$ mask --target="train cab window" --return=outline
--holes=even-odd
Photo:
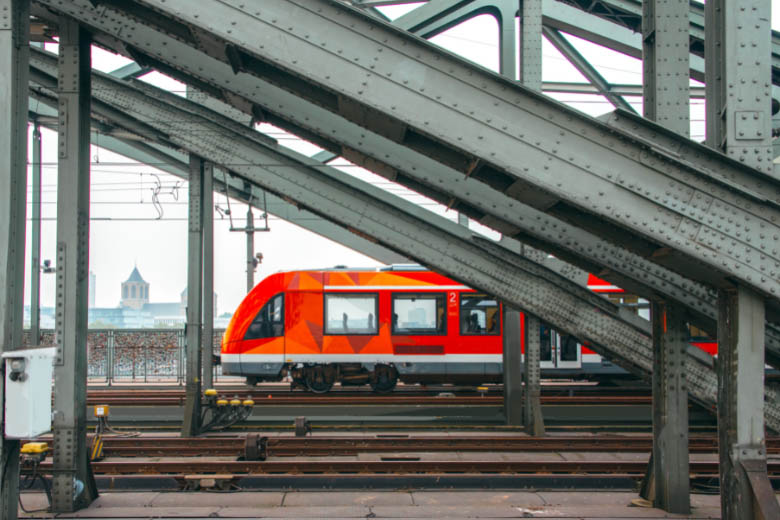
[[[406,293],[392,295],[392,334],[399,335],[432,334],[445,334],[445,293]]]
[[[244,339],[255,339],[276,337],[284,335],[284,314],[283,310],[284,304],[284,295],[280,293],[267,302],[258,313],[246,332]]]
[[[334,335],[361,335],[374,335],[378,333],[378,299],[376,294],[354,294],[332,293],[325,295],[325,334]]]
[[[496,300],[485,295],[477,294],[462,294],[460,301],[460,326],[462,335],[499,335],[501,330],[500,325],[500,307]]]

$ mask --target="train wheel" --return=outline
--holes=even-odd
[[[257,385],[259,381],[259,378],[255,376],[247,376],[246,379],[246,384],[253,387]]]
[[[388,365],[381,365],[375,365],[374,374],[370,381],[370,386],[375,393],[389,393],[394,389],[397,383],[397,372],[395,368]]]
[[[329,375],[322,366],[317,366],[306,369],[305,379],[306,385],[311,392],[319,394],[327,393],[333,387],[333,379],[328,377]]]

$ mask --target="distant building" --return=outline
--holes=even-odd
[[[135,309],[141,309],[145,304],[149,302],[149,283],[144,280],[136,266],[131,273],[128,279],[122,283],[121,290],[121,294],[120,307],[125,307]]]
[[[144,280],[137,267],[135,266],[128,279],[121,284],[121,297],[119,306],[111,308],[95,308],[95,299],[96,277],[94,273],[89,272],[89,299],[88,322],[90,328],[119,328],[130,329],[153,328],[182,328],[186,321],[187,289],[182,290],[179,302],[149,302],[149,294],[150,284]],[[41,329],[53,329],[55,325],[55,309],[51,307],[42,307],[40,311]],[[227,313],[217,317],[217,295],[214,293],[214,328],[225,328],[229,322],[231,315]],[[30,306],[24,306],[24,325],[29,326],[31,315]]]
[[[90,309],[96,307],[96,274],[89,270],[88,298],[88,306]]]

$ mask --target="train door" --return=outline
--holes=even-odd
[[[249,376],[270,377],[276,376],[283,366],[285,353],[284,302],[284,293],[279,293],[273,297],[261,308],[248,328],[244,338],[245,349],[239,356],[242,373]]]
[[[541,368],[549,368],[572,369],[581,368],[582,364],[581,351],[581,346],[574,337],[567,335],[562,335],[552,329],[547,324],[542,324],[540,331],[540,362]]]
[[[555,333],[557,340],[556,359],[557,367],[565,369],[576,369],[581,368],[582,364],[581,351],[581,346],[573,336]]]

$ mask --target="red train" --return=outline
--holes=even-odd
[[[502,308],[498,301],[446,277],[417,266],[390,266],[385,268],[357,270],[340,269],[284,272],[271,275],[258,284],[239,305],[223,337],[221,355],[222,373],[245,376],[249,384],[265,381],[277,381],[288,375],[298,384],[318,393],[328,392],[334,383],[361,385],[369,383],[376,392],[389,392],[399,379],[405,382],[500,382],[502,377]],[[618,373],[623,372],[573,339],[542,327],[542,369],[571,377],[580,374]],[[593,289],[602,292],[623,292],[592,276]]]

